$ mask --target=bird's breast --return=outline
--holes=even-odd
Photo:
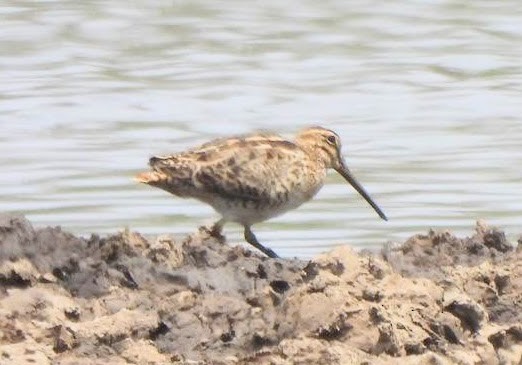
[[[285,213],[298,207],[313,198],[321,188],[325,179],[319,175],[315,175],[315,177],[305,176],[292,182],[274,181],[263,191],[262,198],[258,199],[228,199],[220,196],[216,196],[210,201],[206,201],[219,213],[223,216],[226,220],[248,225],[261,222]]]

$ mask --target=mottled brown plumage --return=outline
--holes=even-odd
[[[149,163],[153,171],[141,173],[136,177],[137,181],[157,187],[183,198],[194,198],[211,205],[223,218],[214,226],[218,232],[227,221],[237,222],[245,227],[245,239],[270,257],[278,257],[275,253],[258,242],[250,227],[254,224],[261,222],[295,208],[312,198],[323,185],[328,169],[332,168],[339,172],[369,203],[383,219],[387,218],[350,173],[342,159],[340,138],[335,132],[321,127],[312,127],[301,131],[294,142],[287,141],[278,135],[270,133],[257,133],[229,138],[217,139],[190,150],[167,156],[152,157]]]

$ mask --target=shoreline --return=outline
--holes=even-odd
[[[2,364],[20,364],[31,360],[39,364],[313,364],[519,364],[522,360],[522,238],[515,247],[508,243],[503,232],[478,222],[473,236],[459,238],[448,232],[431,231],[413,236],[398,247],[384,246],[380,253],[357,252],[344,245],[308,260],[266,258],[246,247],[230,246],[211,237],[204,228],[185,238],[164,236],[148,239],[136,232],[126,231],[102,237],[94,234],[89,238],[81,238],[55,227],[35,228],[25,218],[15,215],[0,215],[0,359]]]

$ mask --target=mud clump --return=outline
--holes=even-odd
[[[522,252],[511,246],[502,232],[479,223],[474,237],[458,238],[445,231],[414,236],[401,246],[384,250],[382,256],[358,254],[343,246],[308,261],[293,259],[268,259],[242,247],[230,247],[204,229],[182,240],[164,236],[148,239],[138,233],[127,231],[106,237],[79,238],[58,228],[36,229],[22,216],[2,215],[0,222],[0,364],[77,364],[425,364],[519,364],[522,358]]]

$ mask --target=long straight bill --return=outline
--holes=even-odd
[[[388,219],[379,207],[372,199],[362,186],[359,183],[351,173],[347,167],[343,166],[337,170],[350,185],[369,203],[382,219],[387,221]]]

